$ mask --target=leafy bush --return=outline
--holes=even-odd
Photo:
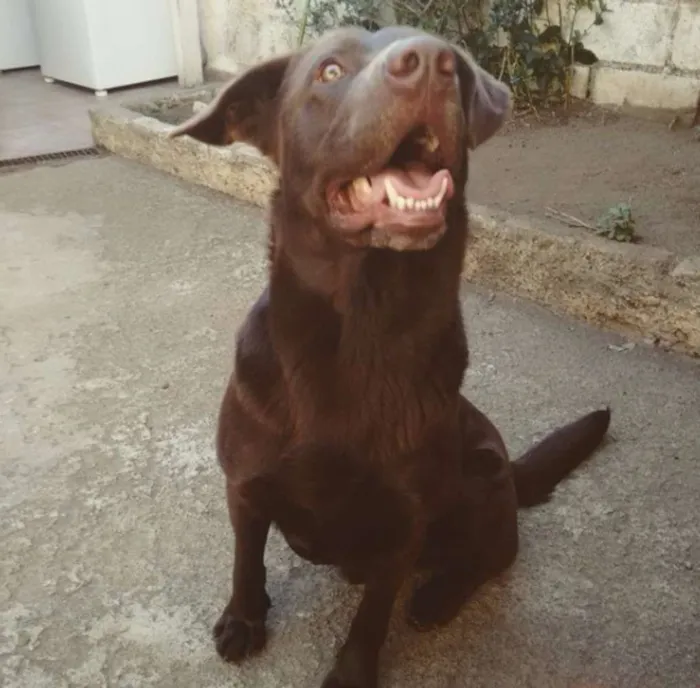
[[[583,41],[590,28],[603,23],[603,16],[608,10],[604,0],[541,0],[495,0],[489,5],[488,0],[345,0],[342,4],[336,0],[307,0],[301,23],[300,42],[304,39],[308,28],[317,33],[342,25],[358,25],[370,29],[376,29],[388,23],[387,18],[441,35],[454,44],[467,48],[482,67],[506,83],[512,90],[517,108],[550,107],[569,102],[571,91],[571,66],[576,62],[589,65],[597,61],[595,54],[585,48]],[[576,28],[576,20],[585,9],[594,15],[590,25],[584,32]],[[293,16],[295,0],[275,0]]]

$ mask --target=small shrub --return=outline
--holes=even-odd
[[[597,225],[597,234],[612,240],[622,242],[637,242],[638,238],[635,232],[636,223],[632,213],[632,206],[628,203],[619,203],[608,210],[604,215],[599,218]]]
[[[356,25],[374,30],[386,23],[386,17],[390,16],[398,23],[410,25],[442,36],[454,44],[467,48],[481,66],[508,85],[512,90],[516,109],[550,107],[568,103],[571,92],[570,68],[574,63],[593,64],[598,60],[594,53],[585,48],[583,41],[592,27],[603,23],[604,14],[609,11],[604,0],[556,0],[555,12],[547,0],[493,0],[489,10],[487,0],[346,0],[342,4],[336,0],[307,0],[300,25],[300,43],[309,29],[319,34],[335,26]],[[577,19],[584,10],[590,11],[594,17],[585,31],[576,30]],[[294,17],[295,0],[276,0],[277,4]]]

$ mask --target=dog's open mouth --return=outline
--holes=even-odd
[[[455,192],[452,176],[442,163],[439,138],[424,126],[416,128],[402,140],[386,164],[375,173],[358,177],[346,183],[331,185],[326,192],[330,212],[341,228],[350,231],[373,230],[379,234],[372,238],[372,244],[389,246],[394,243],[401,243],[404,248],[407,242],[391,239],[391,235],[397,234],[418,239],[435,234],[441,235],[444,228],[446,205]]]

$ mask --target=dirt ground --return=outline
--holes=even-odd
[[[612,206],[622,202],[631,203],[637,233],[643,243],[669,249],[683,256],[700,254],[700,135],[689,128],[684,117],[673,130],[668,127],[674,116],[655,116],[615,112],[595,107],[582,107],[567,116],[514,117],[499,135],[474,153],[470,175],[469,201],[515,214],[538,217],[551,208],[573,215],[591,225]]]
[[[540,217],[550,208],[572,215],[591,225],[612,206],[624,202],[631,205],[641,243],[669,249],[682,256],[700,255],[700,133],[689,128],[689,117],[682,117],[676,128],[668,128],[674,115],[665,113],[617,112],[580,103],[575,107],[548,114],[514,116],[497,136],[473,154],[469,186],[469,201],[518,215]],[[192,103],[186,102],[170,107],[149,109],[148,114],[168,123],[178,124],[192,115]]]

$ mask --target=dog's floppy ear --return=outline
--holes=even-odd
[[[186,134],[202,142],[218,146],[228,145],[236,141],[247,143],[256,147],[265,155],[275,159],[277,146],[278,95],[288,66],[292,58],[290,54],[273,58],[250,69],[229,82],[209,105],[194,116],[169,132],[169,137],[177,137]]]
[[[474,149],[489,139],[501,128],[510,112],[511,104],[511,93],[507,86],[480,67],[466,51],[455,49],[457,56],[458,73],[460,84],[462,104],[467,122],[468,132],[468,144],[470,148]]]

